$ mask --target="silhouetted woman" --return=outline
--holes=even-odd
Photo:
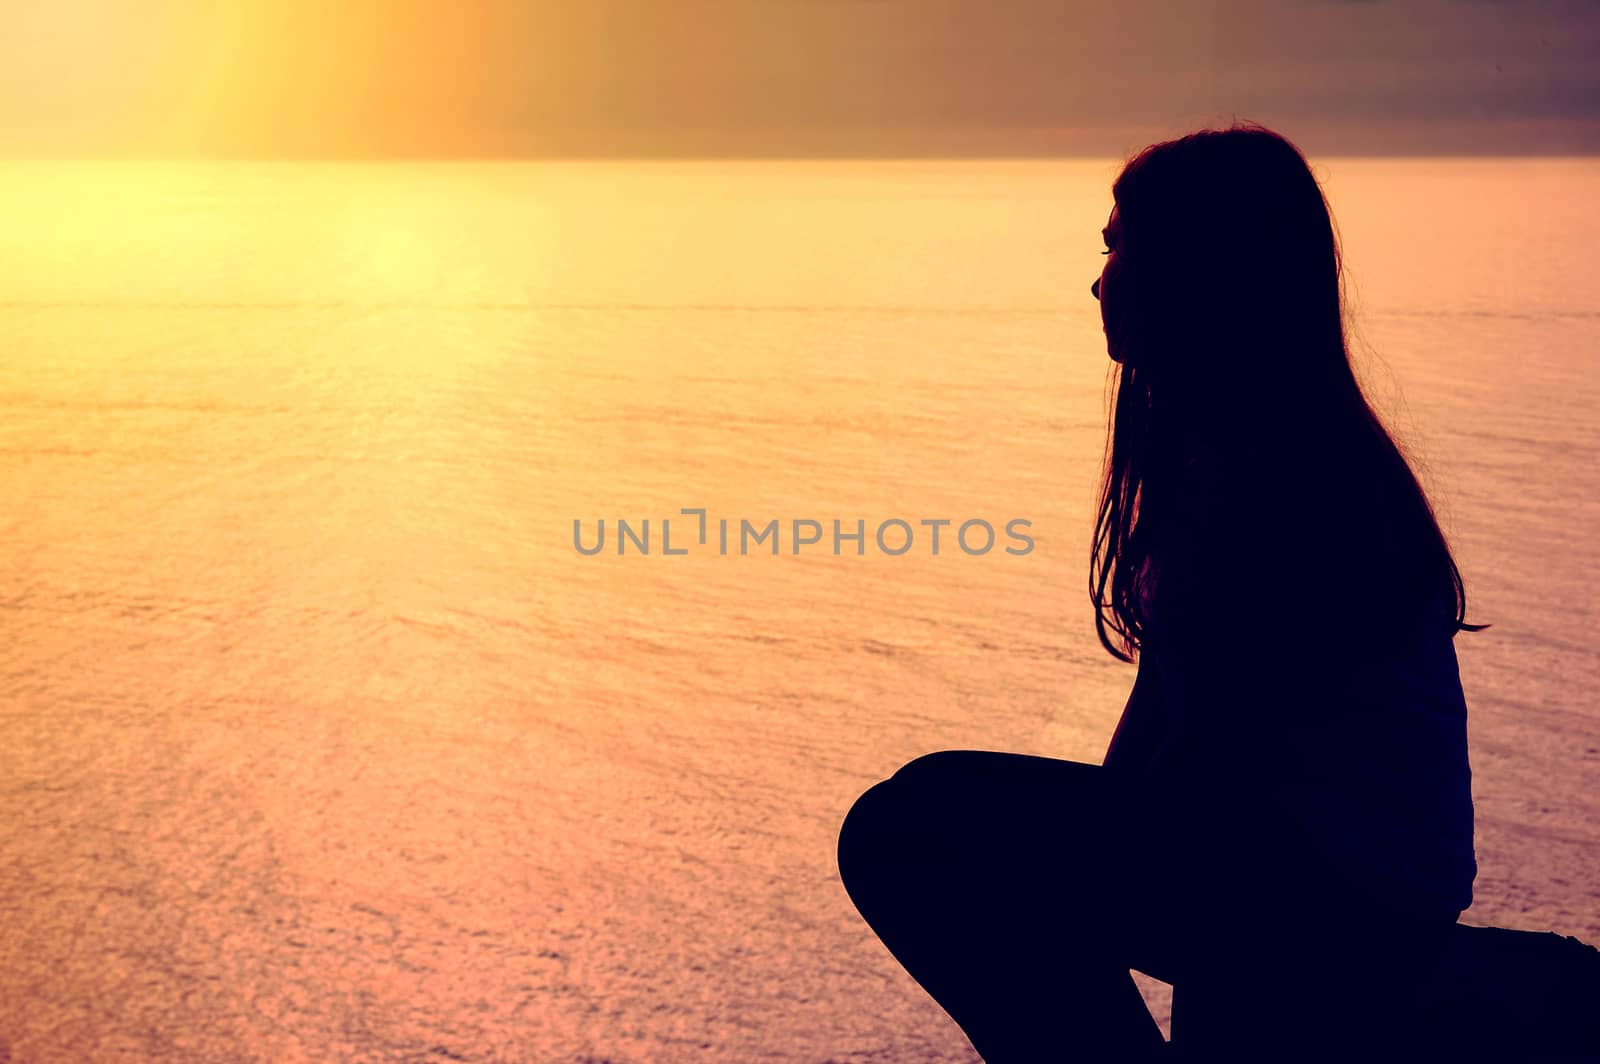
[[[1466,624],[1463,582],[1421,486],[1360,390],[1347,357],[1339,247],[1323,193],[1298,148],[1265,128],[1239,123],[1147,147],[1115,179],[1104,270],[1093,286],[1119,380],[1089,581],[1101,641],[1115,657],[1139,663],[1135,684],[1102,766],[1005,753],[950,750],[916,759],[859,798],[840,831],[839,865],[849,896],[892,953],[958,1022],[987,1062],[1161,1058],[1294,1061],[1326,1058],[1600,1060],[1600,954],[1572,937],[1460,925],[1476,873],[1464,699],[1452,639]],[[1173,1044],[1166,1046],[1129,973],[1131,967],[1174,985]]]

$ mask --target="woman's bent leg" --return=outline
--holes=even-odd
[[[987,1061],[1134,1060],[1159,1051],[1164,1041],[1128,972],[1135,952],[1127,880],[1117,855],[1124,840],[1124,812],[1100,766],[1031,756],[975,751],[946,751],[917,759],[860,797],[845,820],[839,839],[840,874],[854,904],[894,956],[955,1020]]]

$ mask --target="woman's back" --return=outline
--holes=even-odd
[[[1292,634],[1263,648],[1276,660],[1243,655],[1224,624],[1213,622],[1166,633],[1181,646],[1153,637],[1141,652],[1136,682],[1103,764],[1150,796],[1156,810],[1197,856],[1230,854],[1237,861],[1212,882],[1229,904],[1248,910],[1294,896],[1297,906],[1319,898],[1330,912],[1449,922],[1470,905],[1475,866],[1466,713],[1449,623],[1431,621],[1402,652],[1364,662],[1343,656],[1335,643],[1291,648]]]
[[[1475,867],[1465,704],[1454,648],[1455,614],[1437,574],[1421,570],[1428,515],[1408,510],[1406,494],[1380,491],[1383,454],[1358,439],[1342,451],[1241,455],[1193,470],[1163,521],[1144,586],[1148,597],[1136,685],[1105,761],[1113,771],[1144,778],[1164,796],[1187,832],[1236,849],[1247,880],[1269,865],[1261,890],[1322,897],[1331,909],[1451,921],[1470,904]]]

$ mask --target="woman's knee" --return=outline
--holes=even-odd
[[[855,801],[843,820],[837,840],[837,859],[841,878],[848,884],[860,877],[880,849],[876,842],[883,834],[886,807],[893,800],[884,793],[889,785],[887,780],[872,786]]]
[[[895,772],[888,782],[897,784],[900,790],[926,796],[945,794],[960,787],[962,778],[970,776],[982,763],[999,755],[984,751],[957,749],[949,749],[924,754],[908,762]]]
[[[903,862],[905,850],[926,825],[938,795],[947,791],[963,751],[940,751],[919,757],[904,765],[891,776],[870,787],[853,804],[842,823],[838,840],[838,860],[841,876],[847,881],[873,873],[888,861]]]

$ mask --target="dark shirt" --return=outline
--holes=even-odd
[[[1149,796],[1172,834],[1167,841],[1185,844],[1192,860],[1214,859],[1213,880],[1241,906],[1275,902],[1411,920],[1452,921],[1469,905],[1476,870],[1465,706],[1453,641],[1454,626],[1441,616],[1374,646],[1321,630],[1301,634],[1292,624],[1246,631],[1229,624],[1226,608],[1209,624],[1201,611],[1170,620],[1140,651],[1136,682],[1105,757],[1105,766]]]

